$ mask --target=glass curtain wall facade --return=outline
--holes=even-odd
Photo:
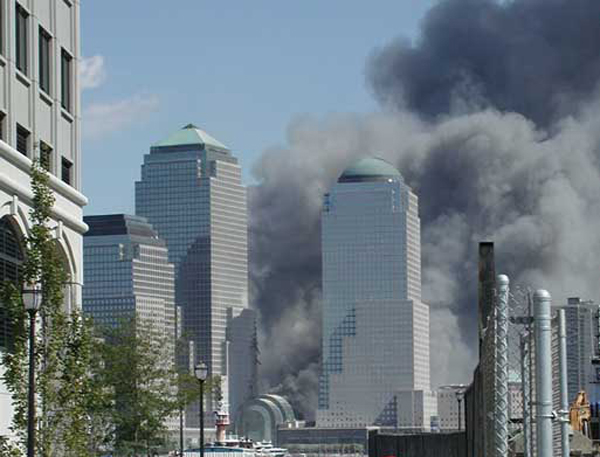
[[[591,362],[600,356],[600,306],[592,301],[584,301],[577,297],[568,298],[568,304],[564,307],[567,332],[567,379],[569,403],[574,402],[579,391],[585,390],[591,402],[600,402],[600,364],[596,365]]]
[[[168,360],[156,360],[171,367],[175,362],[176,323],[174,289],[174,267],[169,261],[165,242],[159,239],[152,227],[144,218],[128,215],[119,214],[83,217],[90,229],[84,236],[84,269],[83,310],[85,314],[93,318],[95,326],[113,326],[133,317],[141,319],[155,331],[165,335],[168,343]],[[174,431],[178,426],[178,420],[173,417],[164,419],[168,428]]]
[[[101,216],[88,216],[83,219],[90,228],[84,237],[84,270],[83,309],[85,313],[93,318],[96,325],[113,325],[135,315],[148,320],[165,331],[174,344],[175,336],[174,267],[168,260],[166,245],[157,235],[150,224],[143,218],[129,215],[103,215]]]
[[[366,158],[345,171],[324,199],[322,219],[323,306],[322,374],[320,380],[317,425],[321,427],[359,427],[373,425],[390,426],[408,429],[428,429],[436,408],[436,396],[430,390],[429,341],[429,307],[421,301],[420,223],[418,212],[418,200],[396,169],[382,159]]]
[[[221,376],[222,403],[228,405],[230,412],[234,412],[253,394],[255,371],[254,365],[255,313],[248,308],[247,192],[241,181],[241,168],[229,149],[203,131],[190,124],[160,142],[153,145],[144,159],[140,181],[136,182],[136,213],[147,218],[166,242],[169,250],[169,257],[176,269],[176,303],[183,311],[183,332],[195,345],[193,365],[201,360],[208,364],[210,375]],[[212,421],[212,410],[218,406],[210,394],[206,403],[207,421]],[[197,406],[188,411],[188,425],[198,426]]]

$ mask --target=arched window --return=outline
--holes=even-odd
[[[19,236],[14,224],[7,216],[0,220],[0,288],[4,285],[5,281],[13,282],[16,285],[20,284],[20,278],[22,274],[22,268],[24,260],[24,255]],[[0,302],[0,348],[6,348],[10,341],[12,332],[9,323],[3,304]]]

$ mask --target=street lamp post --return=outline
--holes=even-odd
[[[184,444],[183,417],[183,408],[184,407],[180,406],[179,411],[179,419],[180,425],[179,423],[180,431],[179,429],[180,437],[179,435],[180,445],[180,457],[184,457]]]
[[[195,375],[199,382],[200,388],[200,396],[199,417],[200,421],[199,432],[199,437],[200,457],[204,457],[204,409],[203,398],[204,382],[206,381],[208,374],[208,367],[205,362],[201,362],[196,365],[194,371]]]
[[[42,296],[40,285],[32,284],[23,289],[22,294],[24,306],[29,315],[29,374],[28,397],[28,428],[27,451],[27,457],[34,457],[35,453],[35,318],[41,302]]]
[[[455,392],[455,393],[458,404],[458,431],[462,430],[462,409],[461,404],[464,397],[464,389],[460,389]]]

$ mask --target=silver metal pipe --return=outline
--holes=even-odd
[[[561,422],[561,443],[562,457],[569,457],[570,453],[569,432],[569,415],[568,392],[567,369],[567,353],[566,330],[566,323],[565,310],[561,308],[558,312],[559,338],[559,365],[561,409],[559,413],[559,418]]]
[[[508,311],[509,289],[509,278],[505,275],[497,275],[498,292],[496,306],[496,343],[495,347],[496,353],[496,368],[495,373],[496,379],[495,412],[494,416],[495,444],[495,457],[506,457],[508,453],[508,424],[509,420],[508,413]]]
[[[552,443],[553,438],[552,423],[553,416],[552,411],[552,371],[551,348],[551,295],[545,290],[537,290],[534,295],[534,326],[535,330],[536,392],[536,431],[537,457],[552,457],[553,448]]]
[[[529,347],[528,336],[522,334],[520,339],[521,357],[521,378],[523,397],[522,411],[523,419],[524,457],[531,457],[531,437],[530,400],[530,381],[529,358]]]
[[[535,416],[535,358],[534,351],[535,339],[535,334],[533,318],[534,313],[533,300],[533,293],[528,291],[527,295],[528,309],[528,315],[531,319],[527,324],[527,330],[528,334],[527,343],[527,359],[529,388],[528,392],[529,402],[528,410],[529,408],[529,449],[530,457],[536,456],[536,436],[534,432]]]

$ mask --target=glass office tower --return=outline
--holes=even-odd
[[[591,403],[600,402],[600,353],[600,305],[592,301],[585,301],[577,297],[568,298],[565,312],[567,343],[567,375],[568,397],[569,403],[575,401],[577,395],[581,390],[585,390]]]
[[[201,360],[207,362],[211,375],[221,376],[223,400],[233,414],[252,395],[255,387],[255,314],[248,307],[247,211],[246,190],[241,181],[241,168],[229,149],[200,129],[190,124],[154,145],[144,157],[141,179],[135,186],[136,213],[148,219],[167,243],[170,261],[174,263],[176,271],[176,304],[183,309],[183,334],[194,343],[194,364]],[[217,406],[210,395],[207,402],[207,421],[212,419],[212,409]],[[192,410],[188,415],[188,424],[197,425],[197,412]]]
[[[84,269],[83,310],[85,314],[92,317],[95,325],[105,326],[116,325],[134,316],[151,325],[153,330],[165,335],[169,346],[163,355],[164,359],[156,361],[172,367],[175,362],[176,319],[174,289],[174,267],[169,261],[165,242],[158,238],[157,234],[144,218],[121,214],[88,216],[84,217],[84,222],[89,225],[89,230],[84,236]],[[179,423],[176,417],[166,417],[165,426],[172,432],[178,429]]]
[[[320,380],[317,425],[323,427],[359,427],[373,425],[389,426],[413,430],[429,429],[431,416],[435,416],[436,398],[430,389],[429,342],[429,307],[421,301],[420,224],[417,198],[394,167],[381,159],[365,158],[345,170],[324,200],[322,219],[323,305],[322,374]]]
[[[84,236],[84,268],[83,309],[85,313],[93,318],[95,324],[104,325],[114,324],[135,315],[152,321],[153,325],[163,328],[174,345],[176,333],[174,290],[174,267],[168,260],[167,250],[165,242],[160,240],[150,224],[144,218],[122,214],[87,216],[83,219],[90,229]]]

